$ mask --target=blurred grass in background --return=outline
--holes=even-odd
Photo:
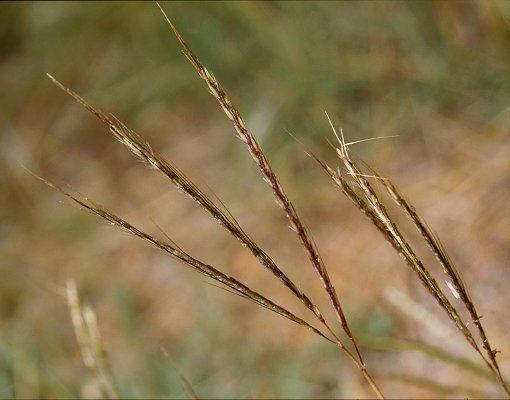
[[[0,4],[0,274],[0,397],[58,397],[95,396],[93,379],[82,364],[66,306],[64,285],[68,278],[76,279],[83,297],[94,306],[122,396],[184,396],[179,379],[164,353],[185,373],[199,395],[227,397],[312,397],[365,396],[370,394],[346,360],[307,332],[212,286],[164,256],[79,210],[30,176],[21,165],[59,182],[65,182],[116,212],[156,233],[152,218],[185,249],[298,311],[300,306],[284,294],[252,257],[186,198],[179,194],[157,175],[138,163],[90,116],[59,91],[44,76],[48,71],[103,110],[113,112],[191,177],[213,188],[244,226],[300,285],[327,304],[315,276],[247,153],[233,135],[232,128],[181,52],[152,3],[36,3]],[[497,386],[481,372],[470,349],[458,343],[457,334],[440,314],[434,326],[426,321],[438,311],[386,243],[327,180],[284,130],[288,130],[332,163],[335,156],[325,140],[332,137],[323,114],[327,109],[351,140],[387,135],[400,137],[361,144],[353,150],[395,180],[442,237],[474,297],[507,375],[510,371],[509,275],[510,105],[510,2],[480,2],[168,3],[166,9],[200,58],[217,75],[245,116],[315,236],[339,292],[355,334],[363,338],[368,364],[388,396],[498,396]]]

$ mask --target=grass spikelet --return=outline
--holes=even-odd
[[[328,121],[338,141],[339,147],[335,150],[346,171],[345,175],[340,169],[335,171],[310,152],[307,153],[315,160],[347,197],[376,227],[408,265],[417,275],[423,285],[445,311],[468,342],[481,357],[487,366],[494,374],[498,382],[509,396],[510,392],[501,374],[496,358],[496,351],[491,348],[475,307],[459,274],[438,238],[433,234],[415,210],[413,206],[408,203],[390,180],[374,171],[371,167],[366,166],[371,174],[364,174],[360,168],[349,155],[348,148],[341,130],[339,135],[326,112]],[[460,299],[473,319],[489,359],[484,356],[472,334],[457,311],[424,264],[418,257],[410,244],[389,214],[382,200],[366,177],[375,178],[388,192],[390,196],[411,220],[420,233],[422,238],[434,254],[450,281],[447,281],[454,295]],[[355,187],[359,188],[359,194]],[[349,181],[346,176],[350,177]]]
[[[325,265],[313,240],[310,233],[305,226],[291,201],[286,194],[257,140],[247,126],[240,113],[229,98],[221,85],[210,71],[203,65],[192,51],[182,36],[168,17],[162,7],[157,3],[159,8],[170,28],[176,36],[182,47],[184,53],[200,77],[205,81],[210,92],[216,99],[235,129],[237,135],[246,145],[250,154],[262,173],[265,181],[269,184],[278,203],[286,215],[291,225],[293,231],[295,231],[303,248],[304,248],[315,271],[319,277],[336,313],[339,323],[353,345],[361,363],[365,365],[355,339],[351,332],[335,289],[331,281]]]

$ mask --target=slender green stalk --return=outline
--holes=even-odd
[[[182,385],[189,399],[195,400],[199,400],[199,397],[193,386],[189,380],[183,372],[177,366],[170,358],[166,350],[162,346],[161,349],[170,365],[175,371],[178,375]]]

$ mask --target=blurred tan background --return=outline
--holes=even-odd
[[[372,395],[345,356],[304,329],[213,286],[192,271],[76,207],[24,171],[23,166],[59,183],[64,183],[157,235],[152,219],[192,255],[224,270],[304,316],[303,310],[257,262],[200,209],[156,173],[138,162],[91,116],[50,83],[44,73],[49,72],[104,111],[113,112],[198,183],[220,196],[243,226],[295,281],[327,309],[328,303],[306,257],[242,143],[183,55],[153,3],[1,3],[0,11],[0,397],[94,397],[94,378],[82,363],[65,300],[65,281],[75,279],[83,299],[94,308],[121,396],[182,397],[186,394],[165,353],[187,377],[202,397],[364,397]],[[169,3],[163,5],[199,57],[224,85],[260,141],[283,184],[314,235],[338,291],[354,333],[361,340],[367,364],[389,397],[494,397],[502,394],[472,351],[392,249],[318,169],[286,131],[290,131],[333,165],[336,161],[324,109],[352,140],[393,134],[399,137],[359,144],[352,151],[393,179],[442,239],[459,268],[478,308],[506,375],[510,376],[509,268],[510,118],[510,2],[483,1],[479,2],[209,3]],[[421,247],[423,258],[433,265],[433,258]],[[439,281],[444,282],[440,269],[434,267]],[[413,238],[414,232],[396,212]]]

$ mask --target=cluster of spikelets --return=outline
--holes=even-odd
[[[186,265],[214,280],[232,292],[305,327],[315,334],[337,346],[354,364],[368,384],[379,398],[384,398],[382,391],[368,372],[356,341],[350,330],[338,296],[329,277],[327,269],[311,236],[284,190],[256,139],[216,78],[199,60],[160,7],[161,12],[182,46],[184,53],[234,126],[237,135],[244,143],[289,221],[309,259],[311,265],[321,281],[342,329],[350,344],[346,344],[336,333],[317,306],[275,263],[270,256],[251,239],[221,201],[213,201],[176,167],[161,157],[150,145],[113,115],[104,113],[91,106],[84,99],[49,75],[50,79],[102,122],[111,134],[123,144],[138,158],[167,177],[179,189],[195,201],[258,259],[262,267],[266,268],[308,308],[318,323],[317,327],[232,277],[228,276],[215,267],[206,264],[187,253],[168,237],[164,240],[146,233],[104,208],[87,199],[80,198],[47,181],[47,183],[67,196],[84,208],[180,260]],[[510,392],[501,374],[494,349],[490,345],[476,309],[461,278],[437,237],[431,231],[415,210],[390,181],[365,164],[353,160],[348,151],[349,145],[344,139],[342,130],[339,134],[327,117],[338,140],[337,153],[342,166],[334,169],[320,160],[312,152],[306,151],[324,170],[335,184],[375,226],[415,273],[421,282],[452,320],[463,336],[484,361],[508,396]],[[460,300],[468,312],[482,343],[481,347],[464,321],[424,264],[419,258],[389,213],[380,196],[369,179],[382,186],[415,226],[443,269],[448,279],[447,284],[456,298]],[[81,315],[74,301],[70,301],[74,316]],[[109,387],[106,379],[105,390],[114,392],[114,388]],[[75,299],[74,290],[70,287],[70,299]],[[99,368],[102,364],[97,362],[90,365]],[[75,317],[75,325],[81,320]]]

